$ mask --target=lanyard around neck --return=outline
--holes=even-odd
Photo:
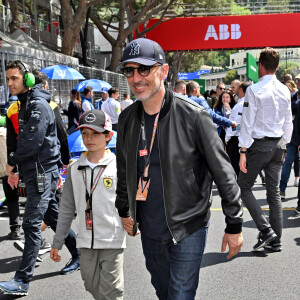
[[[95,179],[93,183],[91,188],[90,193],[88,193],[86,181],[86,169],[83,169],[82,172],[83,179],[86,189],[86,198],[87,206],[90,206],[90,202],[92,197],[92,195],[98,183],[100,178],[106,167],[107,166],[101,166]]]
[[[164,99],[161,106],[160,110],[156,116],[155,119],[153,127],[152,135],[150,145],[149,153],[146,155],[144,157],[145,162],[143,176],[144,178],[148,178],[149,174],[150,158],[150,157],[152,150],[157,129],[158,125],[159,116],[162,108],[165,102],[165,99]],[[146,150],[147,148],[147,139],[145,129],[145,125],[144,110],[142,113],[142,126],[141,124],[142,137],[143,149]]]

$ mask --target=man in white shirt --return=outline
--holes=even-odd
[[[235,129],[231,127],[226,128],[226,134],[225,138],[226,146],[226,151],[230,159],[232,165],[235,171],[237,176],[239,176],[239,170],[240,172],[239,163],[239,159],[240,157],[238,143],[239,143],[238,138],[240,134],[240,127],[242,120],[242,114],[245,94],[247,89],[251,84],[250,82],[241,82],[237,90],[237,94],[239,99],[236,105],[232,109],[229,118],[231,121],[235,121],[237,124],[237,128]]]
[[[133,103],[133,99],[132,101],[129,97],[129,92],[128,94],[127,92],[123,94],[124,98],[121,102],[121,111],[122,111],[126,108]]]
[[[241,196],[242,200],[249,211],[259,231],[258,242],[253,248],[255,250],[265,247],[273,251],[281,251],[282,219],[282,206],[279,191],[279,185],[281,169],[285,155],[286,145],[290,141],[293,129],[291,109],[291,100],[290,93],[287,87],[278,81],[275,74],[279,61],[279,52],[271,48],[264,48],[260,54],[258,66],[260,81],[248,88],[246,92],[239,140],[240,152],[240,171],[238,183],[241,189]],[[262,168],[265,172],[267,195],[267,200],[270,209],[269,218],[270,224],[267,220],[259,204],[255,198],[251,190],[254,184],[256,177]]]
[[[117,130],[118,119],[121,112],[121,108],[120,104],[121,103],[116,100],[119,98],[119,92],[117,88],[111,87],[108,91],[109,98],[102,104],[101,110],[108,114],[111,119],[112,123],[112,128],[114,131],[118,131]]]

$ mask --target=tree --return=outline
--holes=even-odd
[[[286,62],[282,62],[280,63],[278,68],[276,71],[276,75],[278,79],[278,80],[282,81],[285,74],[290,74],[294,77],[300,73],[300,64],[294,61],[288,61]]]
[[[76,5],[74,6],[75,10],[72,7],[71,1],[67,0],[60,0],[61,8],[61,14],[64,32],[63,35],[62,46],[61,53],[72,56],[74,47],[79,36],[82,25],[86,17],[87,12],[89,8],[97,4],[101,4],[102,0],[78,0]]]
[[[188,52],[182,51],[177,51],[179,52],[166,53],[166,59],[169,65],[169,72],[167,80],[170,82],[172,86],[175,86],[175,84],[178,79],[178,73],[180,69],[182,61],[187,53]]]
[[[224,83],[228,85],[229,83],[230,85],[232,81],[236,79],[238,79],[238,75],[236,70],[229,70],[226,75],[224,81]]]
[[[179,8],[179,3],[183,4],[184,0],[120,0],[118,1],[103,1],[101,7],[98,6],[93,8],[90,18],[98,28],[102,34],[112,46],[112,54],[111,63],[108,69],[114,71],[120,61],[123,49],[127,38],[132,39],[135,31],[137,30],[137,37],[141,37],[161,23],[179,16],[187,15],[194,8],[189,8],[184,11]],[[158,22],[150,28],[146,28],[148,21],[153,17],[157,18]],[[170,9],[173,9],[173,15],[166,17],[166,15]],[[115,31],[116,37],[111,33],[108,29]],[[186,2],[194,3],[199,2],[195,0],[193,1],[188,1]],[[143,28],[140,31],[139,26],[144,24]]]
[[[18,2],[15,0],[8,0],[9,6],[10,4],[10,9],[12,17],[12,19],[10,23],[9,24],[10,33],[12,33],[18,29],[19,29],[20,25],[20,22],[18,8]]]

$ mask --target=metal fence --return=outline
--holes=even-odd
[[[199,5],[188,5],[190,4],[183,5],[183,11],[179,11],[182,13],[184,13],[188,16],[211,16],[234,15],[238,15],[249,14],[249,11],[252,15],[255,14],[263,14],[286,13],[300,13],[300,5],[299,0],[288,0],[290,1],[278,0],[267,1],[265,0],[234,0],[236,1],[226,2],[225,1],[218,7],[213,7],[199,3]],[[168,17],[176,15],[178,11],[171,9],[169,9],[167,14],[164,16]]]
[[[8,101],[8,97],[9,93],[6,83],[5,76],[5,68],[6,64],[10,61],[19,60],[26,63],[34,69],[38,69],[39,70],[47,66],[55,64],[51,61],[48,61],[44,59],[31,56],[25,56],[20,54],[5,52],[0,51],[0,55],[1,59],[0,68],[1,75],[0,84],[4,86],[5,96],[0,98],[3,99],[0,104],[3,104]],[[109,83],[114,87],[118,89],[121,97],[126,92],[130,92],[129,86],[128,86],[126,78],[121,74],[95,68],[82,66],[78,66],[78,68],[74,67],[87,79],[98,79],[103,80]],[[81,81],[77,80],[49,80],[49,91],[51,92],[52,98],[55,102],[60,103],[67,106],[70,98],[70,91]],[[95,93],[94,99],[97,99],[101,97],[100,93]],[[3,109],[1,105],[1,114]]]

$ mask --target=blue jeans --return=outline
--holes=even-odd
[[[27,198],[22,226],[25,237],[25,244],[22,259],[18,270],[15,275],[15,279],[27,282],[31,280],[33,275],[35,265],[41,243],[41,224],[43,220],[51,229],[55,231],[57,222],[58,212],[58,206],[55,197],[56,189],[59,177],[59,173],[58,168],[52,171],[46,172],[45,185],[45,190],[43,193],[39,193],[37,187],[36,176],[25,178],[25,182],[27,194]],[[74,241],[71,243],[74,255],[77,253],[76,244],[76,236],[74,232],[75,248],[74,245]]]
[[[294,162],[298,154],[298,145],[295,144],[291,142],[292,143],[290,143],[286,145],[287,151],[283,167],[282,167],[280,183],[280,191],[285,192],[289,179],[293,162]]]
[[[156,291],[157,297],[161,300],[185,300],[194,299],[198,285],[200,268],[202,258],[206,242],[208,228],[208,224],[175,245],[171,239],[166,241],[155,240],[147,238],[145,235],[141,235],[143,250],[146,262],[146,266],[151,275],[151,281]]]

